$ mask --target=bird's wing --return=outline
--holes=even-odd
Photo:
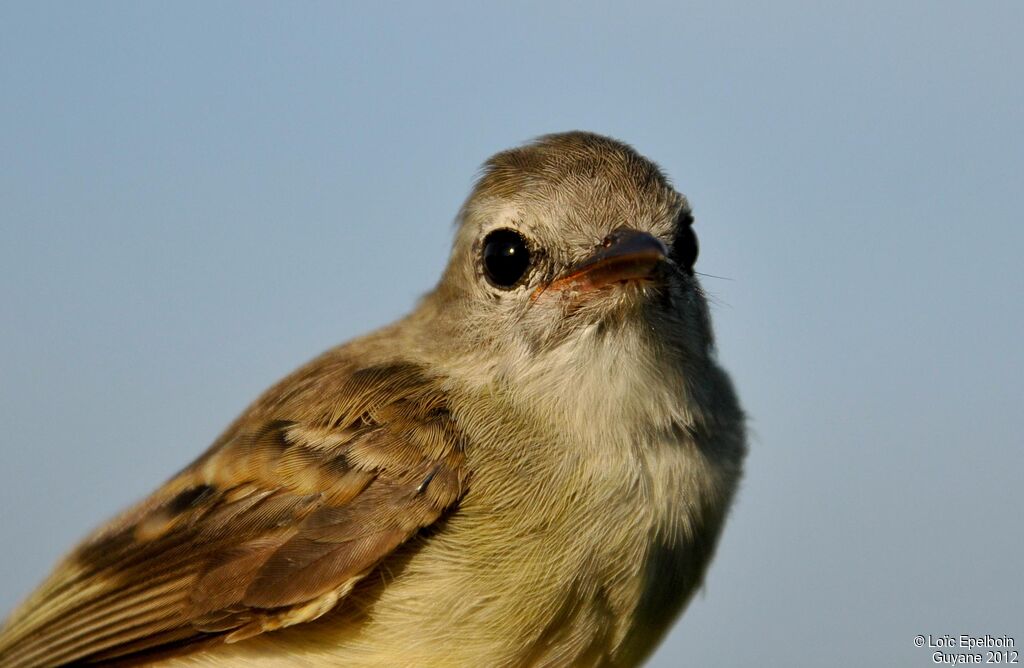
[[[463,495],[468,476],[464,466],[462,437],[449,414],[443,392],[416,367],[403,365],[359,369],[344,361],[316,363],[282,382],[253,406],[210,450],[150,497],[88,538],[14,614],[0,634],[0,666],[38,666],[139,659],[218,642],[229,642],[318,618],[345,597],[353,585],[406,540],[441,517]]]

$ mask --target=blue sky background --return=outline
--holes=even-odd
[[[915,634],[1008,634],[1024,645],[1021,597],[1024,372],[1021,256],[1024,252],[1024,3],[972,2],[705,4],[518,3],[500,7],[458,2],[369,7],[323,3],[5,3],[0,6],[0,448],[0,611],[12,608],[87,529],[148,491],[199,453],[258,392],[316,352],[403,315],[436,280],[447,258],[453,217],[485,157],[541,133],[578,128],[616,135],[661,164],[694,205],[702,253],[697,267],[712,298],[722,361],[732,373],[751,417],[752,444],[745,481],[706,586],[650,665],[931,665],[930,651],[913,647]]]

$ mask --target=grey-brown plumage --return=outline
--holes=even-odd
[[[702,579],[737,484],[745,451],[742,414],[727,377],[715,363],[707,305],[691,269],[697,249],[688,205],[654,165],[622,143],[585,132],[549,136],[492,158],[461,212],[452,257],[440,283],[408,317],[386,328],[327,352],[265,392],[203,455],[148,498],[99,530],[68,556],[0,630],[0,667],[87,664],[430,666],[633,666],[647,657]]]

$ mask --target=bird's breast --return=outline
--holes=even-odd
[[[671,426],[630,428],[622,423],[582,428],[553,426],[508,407],[495,415],[470,417],[469,460],[473,472],[469,492],[422,559],[423,568],[436,569],[437,590],[458,593],[446,598],[441,615],[446,629],[460,629],[458,643],[469,647],[468,637],[478,637],[480,652],[501,648],[501,656],[490,657],[489,665],[585,665],[609,662],[613,665],[636,665],[660,639],[701,578],[719,523],[706,509],[723,491],[715,488],[713,468],[682,430]]]

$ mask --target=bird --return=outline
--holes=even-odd
[[[638,666],[650,656],[703,581],[741,480],[746,452],[745,415],[730,378],[717,359],[707,298],[694,268],[699,251],[691,207],[657,165],[623,142],[590,132],[548,134],[494,155],[484,165],[457,216],[450,259],[438,282],[406,317],[323,353],[261,394],[200,456],[148,496],[90,534],[11,615],[0,632],[0,667],[76,665],[247,666]]]

